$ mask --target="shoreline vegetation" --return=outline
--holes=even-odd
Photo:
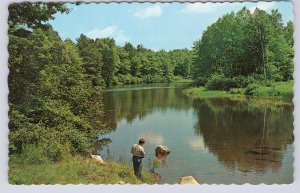
[[[292,102],[293,96],[293,81],[288,81],[290,82],[279,82],[275,83],[270,86],[253,86],[250,93],[249,88],[250,87],[244,88],[233,88],[228,91],[218,90],[210,90],[203,86],[199,87],[193,87],[185,89],[181,92],[187,96],[194,98],[198,98],[202,99],[209,98],[242,98],[249,97],[252,99],[272,99],[288,101]]]
[[[125,163],[119,162],[108,161],[104,164],[99,164],[93,159],[80,156],[70,156],[56,163],[50,162],[39,164],[22,163],[21,157],[14,156],[10,158],[9,167],[9,176],[8,180],[10,184],[14,184],[19,185],[23,184],[28,185],[33,184],[37,185],[46,184],[105,184],[155,184],[155,179],[151,173],[144,170],[142,173],[142,180],[139,180],[135,177],[132,166]]]

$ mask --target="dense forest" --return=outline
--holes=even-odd
[[[76,44],[83,62],[83,67],[94,85],[108,87],[112,85],[125,84],[150,83],[161,82],[169,82],[174,80],[174,76],[188,77],[190,73],[190,68],[192,61],[192,52],[187,49],[167,51],[161,50],[156,52],[145,48],[141,45],[134,46],[128,42],[122,47],[116,45],[115,40],[110,38],[95,39],[95,40],[89,38],[82,34],[77,40]]]
[[[211,90],[228,90],[231,88],[244,88],[248,86],[261,85],[269,85],[278,81],[288,81],[293,79],[293,24],[290,20],[285,26],[282,20],[282,16],[278,10],[273,10],[270,14],[257,8],[252,14],[248,9],[244,8],[236,13],[229,13],[218,19],[218,21],[209,26],[203,33],[201,39],[195,42],[193,49],[194,55],[192,69],[192,76],[198,86],[204,86]]]
[[[9,41],[8,49],[9,53],[8,65],[10,72],[8,79],[9,87],[9,116],[10,120],[9,149],[10,154],[23,154],[32,161],[40,162],[61,160],[66,155],[74,154],[88,155],[103,144],[96,136],[110,131],[104,110],[102,90],[113,85],[125,84],[172,82],[178,77],[194,79],[197,86],[205,86],[209,89],[215,89],[226,90],[237,87],[246,87],[253,83],[262,84],[267,84],[271,82],[292,80],[293,66],[293,41],[292,37],[293,31],[292,21],[283,25],[281,14],[277,11],[272,11],[270,15],[264,11],[257,9],[252,13],[245,8],[238,12],[226,14],[204,31],[200,40],[196,41],[192,50],[184,49],[154,51],[141,45],[134,46],[128,42],[123,46],[118,46],[113,38],[92,39],[82,34],[74,41],[69,39],[63,40],[47,21],[54,19],[55,13],[69,13],[69,9],[64,3],[20,3],[9,5],[8,31]]]

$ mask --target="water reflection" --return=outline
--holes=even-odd
[[[282,105],[277,107],[271,106],[260,107],[254,106],[249,102],[239,102],[226,99],[212,99],[210,100],[198,100],[194,101],[194,106],[198,116],[198,120],[195,126],[195,134],[203,137],[204,141],[210,152],[218,156],[219,161],[223,163],[230,168],[237,168],[242,171],[254,170],[257,172],[265,172],[269,167],[274,171],[281,167],[282,153],[286,149],[287,145],[293,143],[293,118],[291,105]]]
[[[139,89],[135,87],[111,89],[104,93],[105,119],[114,132],[106,136],[113,141],[106,149],[102,150],[101,154],[116,160],[125,159],[130,160],[130,146],[143,136],[148,142],[145,149],[149,156],[145,159],[147,167],[152,169],[155,158],[154,150],[157,145],[164,144],[171,148],[172,152],[168,158],[168,167],[158,167],[155,171],[162,175],[163,183],[176,183],[180,176],[192,175],[201,183],[291,183],[293,176],[293,146],[288,144],[293,144],[293,107],[291,103],[278,103],[274,101],[239,99],[218,99],[196,100],[183,96],[179,87],[172,85],[151,85],[149,89],[146,85]]]
[[[124,88],[119,88],[109,89],[103,93],[104,109],[104,116],[103,120],[107,121],[107,125],[114,131],[117,127],[117,123],[122,119],[126,119],[127,122],[130,123],[136,118],[141,119],[145,118],[149,114],[158,109],[163,110],[170,108],[179,109],[187,109],[192,105],[192,101],[187,98],[183,98],[181,94],[181,89],[174,89],[177,88],[182,88],[185,84],[152,84],[148,85],[140,86],[138,89],[133,86],[127,86]]]

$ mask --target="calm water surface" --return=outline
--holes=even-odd
[[[191,175],[201,184],[206,183],[227,184],[234,183],[238,184],[247,183],[257,184],[262,183],[270,184],[275,183],[293,183],[293,105],[289,103],[282,104],[264,103],[260,100],[235,99],[215,99],[195,100],[181,94],[182,84],[150,84],[152,85],[132,86],[109,89],[104,92],[104,100],[106,119],[113,131],[103,137],[111,138],[112,142],[99,153],[106,159],[112,159],[118,161],[126,161],[130,164],[131,156],[130,151],[132,144],[136,143],[141,136],[149,142],[145,145],[146,157],[143,162],[143,170],[150,169],[155,158],[154,150],[157,145],[163,144],[169,147],[172,151],[167,160],[167,166],[155,170],[163,177],[159,183],[178,183],[181,176]]]

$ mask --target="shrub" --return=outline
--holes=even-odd
[[[56,141],[54,143],[54,141],[51,143],[46,147],[45,148],[47,157],[52,161],[60,161],[62,160],[69,155],[70,155],[71,151],[70,150],[70,144],[63,144]]]
[[[224,75],[213,75],[208,81],[206,85],[206,88],[209,90],[222,90],[229,91],[231,87],[232,88],[234,87],[234,83],[232,79],[228,78],[225,78]]]
[[[246,87],[245,92],[244,94],[248,96],[253,96],[256,92],[256,88],[257,90],[258,86],[257,84],[250,84]]]
[[[255,79],[251,76],[242,76],[240,75],[232,78],[234,85],[234,87],[239,88],[245,88],[250,84],[255,82]]]
[[[20,156],[20,160],[18,160],[20,163],[28,165],[35,164],[40,164],[49,163],[50,161],[47,156],[45,150],[42,146],[37,145],[26,145],[23,149],[23,151],[21,155]]]

